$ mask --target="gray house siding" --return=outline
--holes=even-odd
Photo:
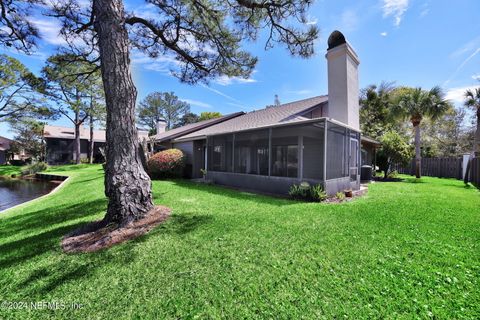
[[[2,165],[6,163],[6,152],[2,150],[0,150],[0,165]]]
[[[193,176],[193,158],[194,160],[193,148],[194,142],[193,141],[189,141],[185,142],[182,142],[174,143],[172,147],[181,150],[184,154],[186,159],[185,160],[185,169],[184,174],[186,178],[192,178]]]

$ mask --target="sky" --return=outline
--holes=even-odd
[[[282,44],[278,44],[272,49],[265,51],[265,37],[260,37],[257,42],[245,44],[245,48],[258,57],[260,61],[249,79],[230,78],[224,77],[212,80],[208,85],[189,85],[181,83],[169,73],[172,66],[172,60],[162,57],[154,61],[133,50],[131,54],[132,62],[131,69],[138,92],[138,102],[153,91],[171,91],[190,104],[192,112],[218,111],[223,114],[260,109],[272,104],[276,93],[282,103],[285,103],[327,93],[327,66],[325,56],[328,37],[333,30],[340,30],[355,49],[360,59],[359,74],[360,88],[385,81],[404,86],[421,87],[425,89],[438,85],[444,89],[448,98],[460,108],[464,90],[480,85],[480,24],[478,19],[480,0],[362,0],[356,1],[334,0],[317,0],[309,10],[308,23],[317,25],[321,34],[315,45],[315,55],[308,59],[292,57]],[[32,56],[12,52],[0,51],[18,59],[38,75],[45,61],[64,41],[58,36],[59,24],[54,18],[39,16],[33,19],[43,37],[36,51]],[[144,15],[154,14],[152,7],[139,0],[126,0],[126,8]],[[13,137],[5,123],[0,123],[0,136]],[[60,119],[52,124],[71,126],[67,119]]]

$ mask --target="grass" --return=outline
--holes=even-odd
[[[88,221],[102,218],[106,205],[103,190],[103,173],[101,167],[84,165],[53,168],[48,170],[72,176],[64,187],[53,195],[0,215],[0,301],[40,301],[83,304],[82,309],[38,310],[16,310],[0,309],[0,318],[83,318],[87,319],[266,318],[403,318],[472,319],[480,317],[480,194],[475,188],[465,188],[462,182],[449,179],[422,178],[421,183],[393,182],[372,184],[367,196],[349,203],[337,204],[303,203],[228,190],[217,186],[198,185],[185,181],[155,181],[153,185],[155,202],[173,208],[173,215],[167,222],[142,238],[97,253],[69,255],[63,254],[58,244],[62,235]]]
[[[13,175],[20,175],[22,167],[20,166],[4,165],[0,165],[0,176],[5,176],[9,177]]]

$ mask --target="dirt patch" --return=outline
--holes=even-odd
[[[65,253],[92,252],[111,247],[112,246],[138,237],[148,232],[168,218],[172,209],[162,206],[158,206],[147,213],[147,215],[141,219],[132,222],[122,227],[111,224],[107,225],[102,221],[93,222],[82,227],[65,236],[62,240],[61,245]]]
[[[326,203],[337,203],[348,202],[353,200],[366,194],[368,190],[368,186],[362,184],[359,190],[356,190],[352,192],[352,197],[346,197],[342,199],[340,199],[335,196],[330,197],[325,200]]]

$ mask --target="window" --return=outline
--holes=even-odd
[[[208,170],[214,171],[225,172],[232,172],[232,155],[233,151],[232,149],[233,139],[233,135],[223,135],[221,136],[216,136],[208,138],[208,145],[209,155],[208,153],[209,161],[209,166]]]
[[[268,175],[268,130],[256,130],[258,131],[244,132],[235,134],[235,139],[234,146],[235,150],[234,159],[234,172],[239,173],[262,175]]]
[[[327,179],[333,179],[345,177],[349,176],[348,163],[349,147],[347,143],[348,133],[346,128],[327,121]]]
[[[304,125],[297,131],[303,136],[303,178],[308,179],[323,180],[324,170],[324,122],[320,122],[312,124]]]
[[[271,176],[290,177],[298,177],[298,133],[295,127],[290,127],[286,128],[276,128],[272,129],[272,148],[271,171]]]

